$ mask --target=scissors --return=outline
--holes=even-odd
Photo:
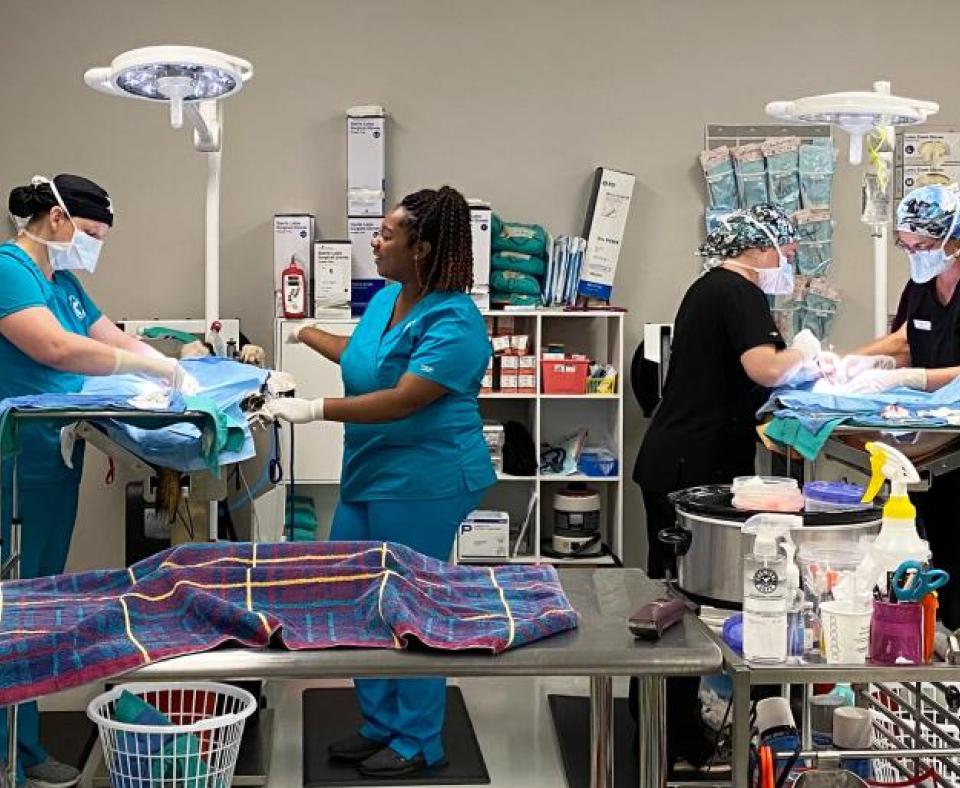
[[[922,564],[915,560],[909,560],[901,563],[893,575],[891,583],[892,592],[898,601],[905,602],[914,602],[919,601],[932,592],[946,585],[950,578],[946,571],[937,569],[924,569]]]

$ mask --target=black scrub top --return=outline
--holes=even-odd
[[[960,285],[946,305],[942,305],[937,298],[935,279],[921,285],[910,280],[904,289],[893,325],[893,331],[897,331],[906,323],[912,366],[931,369],[960,365]]]
[[[727,269],[715,268],[696,281],[688,290],[676,315],[670,365],[661,403],[642,443],[633,478],[647,492],[665,493],[699,484],[729,483],[734,476],[753,474],[756,443],[756,413],[769,393],[746,375],[741,363],[742,354],[755,347],[770,344],[781,350],[785,346],[761,289],[743,276]]]

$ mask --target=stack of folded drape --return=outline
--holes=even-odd
[[[492,221],[491,295],[491,303],[496,306],[523,306],[536,307],[542,304],[542,283],[548,252],[548,241],[546,231],[540,225],[504,222],[495,214]]]

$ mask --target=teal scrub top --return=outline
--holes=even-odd
[[[428,406],[405,419],[383,424],[346,424],[340,497],[345,501],[438,499],[482,490],[495,483],[496,478],[483,434],[477,398],[492,350],[482,316],[468,294],[433,291],[420,300],[398,324],[387,330],[401,285],[388,285],[372,299],[340,358],[346,396],[355,396],[394,387],[405,373],[412,373],[441,385],[448,391]]]
[[[49,281],[26,252],[10,242],[0,245],[0,319],[31,307],[47,307],[64,329],[72,333],[87,336],[92,326],[103,314],[88,296],[75,275],[67,271],[57,271]],[[0,399],[46,393],[74,393],[80,391],[84,380],[82,375],[60,371],[34,361],[0,334]],[[24,484],[51,483],[78,479],[80,469],[68,470],[61,458],[59,436],[60,427],[31,421],[20,427],[21,458],[18,467],[19,480]],[[9,474],[5,468],[4,483],[10,484]]]

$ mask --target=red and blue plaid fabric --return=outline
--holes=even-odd
[[[119,675],[153,661],[205,651],[231,641],[253,649],[272,645],[294,649],[316,649],[340,646],[401,649],[409,637],[431,648],[446,650],[479,649],[499,653],[577,626],[577,618],[551,566],[464,567],[447,564],[393,543],[320,542],[267,544],[235,543],[192,544],[172,548],[123,570],[106,570],[0,583],[0,705],[14,703]]]

